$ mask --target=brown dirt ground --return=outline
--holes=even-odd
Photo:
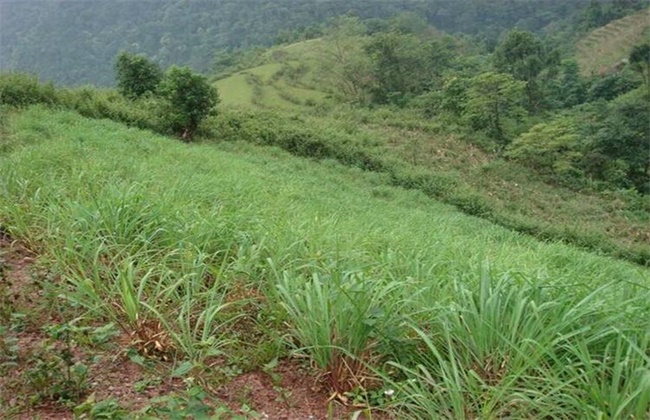
[[[17,241],[12,241],[0,230],[0,305],[9,304],[15,310],[27,315],[28,321],[21,331],[7,333],[17,341],[18,351],[17,366],[13,367],[9,375],[0,376],[0,417],[16,419],[73,419],[72,409],[54,401],[34,405],[28,404],[29,393],[24,376],[30,356],[40,349],[47,336],[39,327],[60,323],[56,314],[40,313],[37,303],[43,296],[36,279],[39,275],[36,265],[36,256]],[[327,391],[317,383],[316,377],[297,360],[281,360],[273,371],[253,371],[239,375],[224,385],[214,390],[212,396],[238,414],[244,414],[245,406],[257,413],[261,418],[295,420],[308,419],[349,418],[356,409],[345,407],[331,400]],[[130,411],[138,410],[149,405],[153,398],[183,391],[185,386],[181,380],[160,380],[166,375],[159,375],[131,361],[125,353],[131,344],[131,337],[121,333],[114,341],[109,349],[87,348],[80,345],[72,349],[75,360],[89,360],[93,357],[99,357],[98,361],[90,364],[88,380],[90,388],[78,402],[83,402],[86,397],[94,392],[96,401],[113,398]],[[9,321],[0,317],[0,325]],[[0,354],[0,363],[4,356]]]

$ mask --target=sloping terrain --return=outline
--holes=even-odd
[[[577,53],[577,59],[583,74],[587,76],[605,74],[614,71],[618,63],[629,56],[632,47],[650,39],[650,7],[637,13],[612,22],[595,30],[578,42],[576,47]]]
[[[189,145],[111,122],[84,119],[73,113],[34,107],[11,117],[10,133],[14,146],[0,157],[0,226],[5,237],[19,238],[38,260],[43,298],[28,312],[9,305],[1,314],[2,345],[11,350],[0,359],[3,376],[17,364],[29,368],[13,382],[14,390],[34,398],[17,401],[1,394],[0,404],[15,412],[46,403],[119,418],[130,405],[118,388],[92,400],[85,368],[92,372],[99,360],[79,355],[79,346],[106,346],[153,373],[164,383],[181,383],[182,391],[167,398],[145,401],[139,412],[163,417],[173,412],[195,417],[206,413],[260,418],[266,403],[254,400],[255,382],[266,381],[282,404],[297,404],[284,378],[288,363],[333,396],[328,402],[321,390],[310,403],[311,415],[345,417],[333,401],[344,403],[363,414],[370,405],[405,418],[427,418],[443,412],[449,418],[474,415],[527,417],[596,416],[611,413],[641,417],[648,410],[647,358],[650,278],[647,269],[581,251],[560,243],[543,243],[457,211],[416,192],[387,186],[383,175],[290,156],[279,149],[232,142],[210,145]],[[12,343],[25,325],[51,335],[36,359],[21,359]],[[1,295],[19,302],[22,290]],[[444,384],[445,392],[439,393],[429,380]],[[257,372],[241,382],[241,372]],[[289,411],[289,417],[306,412]]]
[[[327,90],[332,88],[319,83],[314,72],[318,62],[324,42],[319,39],[283,46],[275,47],[267,51],[262,59],[265,64],[238,72],[216,82],[222,102],[225,106],[254,106],[264,108],[283,110],[299,110],[306,106],[313,106],[324,103],[329,102]]]

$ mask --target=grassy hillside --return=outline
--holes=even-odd
[[[612,22],[595,30],[579,41],[576,47],[577,51],[577,59],[583,74],[587,76],[609,73],[613,71],[613,67],[629,56],[632,47],[650,39],[650,7],[637,13]]]
[[[211,390],[238,377],[238,371],[259,369],[273,378],[276,361],[297,353],[310,361],[306,374],[318,376],[337,400],[370,404],[402,418],[535,417],[642,417],[648,413],[650,361],[645,350],[650,342],[650,278],[648,270],[556,243],[545,243],[463,214],[420,193],[387,186],[385,175],[345,167],[331,160],[315,161],[293,157],[278,149],[233,142],[210,145],[188,145],[108,121],[87,120],[75,114],[34,107],[2,120],[14,146],[0,156],[0,224],[2,235],[18,239],[38,254],[39,270],[33,273],[43,296],[25,311],[22,298],[5,299],[0,334],[8,353],[1,357],[5,390],[31,399],[0,395],[0,405],[15,413],[54,397],[74,407],[95,389],[77,370],[81,348],[91,355],[108,345],[131,354],[121,369],[137,362],[155,369],[164,381],[185,380],[186,396],[204,395],[196,400],[164,400],[166,407],[152,402],[143,410],[155,416],[181,409],[227,410]],[[54,344],[33,354],[18,353],[9,343],[43,327],[44,331],[68,331],[48,339],[71,350],[72,363],[57,357]],[[81,333],[109,325],[125,334],[118,339],[82,340]],[[89,400],[80,413],[128,403],[117,399],[110,405]],[[53,381],[57,370],[67,371],[74,383]],[[83,361],[91,374],[98,364],[91,356]],[[47,373],[49,380],[34,381],[33,370]],[[18,361],[19,374],[6,375]],[[3,299],[12,290],[3,284]],[[56,314],[43,324],[44,314]],[[208,394],[195,394],[197,385]]]
[[[433,195],[438,199],[463,206],[470,196],[480,197],[475,206],[467,205],[468,210],[505,226],[543,238],[561,239],[587,248],[594,249],[646,264],[650,256],[649,199],[620,191],[607,194],[572,189],[547,183],[534,170],[500,158],[498,154],[472,144],[473,138],[464,138],[438,118],[425,118],[419,109],[398,109],[387,107],[372,109],[350,106],[337,102],[335,88],[319,77],[318,68],[323,64],[324,51],[333,47],[325,40],[314,40],[270,49],[263,57],[264,64],[217,81],[225,111],[218,126],[242,120],[250,122],[231,137],[279,145],[284,134],[277,133],[276,126],[286,127],[290,137],[297,126],[316,143],[323,143],[334,149],[345,149],[347,143],[377,158],[389,166],[396,161],[438,178]],[[248,109],[245,117],[226,110],[233,106]],[[260,110],[274,110],[273,116],[256,113]],[[218,137],[225,131],[219,127],[215,132]],[[266,124],[260,133],[258,125]],[[268,122],[257,124],[256,119]],[[419,185],[424,190],[430,187]]]
[[[306,105],[314,106],[320,103],[332,103],[326,92],[332,88],[321,82],[315,73],[318,66],[324,42],[321,38],[269,49],[260,59],[265,64],[238,72],[216,82],[223,104],[227,106],[254,106],[262,108],[299,111]]]

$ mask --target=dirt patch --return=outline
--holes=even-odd
[[[83,402],[88,396],[93,395],[96,401],[112,398],[131,411],[140,409],[148,405],[152,398],[182,389],[184,385],[178,381],[161,381],[146,369],[130,360],[125,351],[129,346],[131,338],[126,334],[113,337],[111,345],[99,347],[84,346],[72,340],[57,340],[43,330],[45,326],[58,325],[63,322],[57,313],[43,310],[43,291],[39,284],[39,275],[36,263],[36,256],[18,242],[10,240],[9,236],[0,232],[0,301],[2,309],[0,323],[3,333],[0,338],[0,411],[15,419],[73,419],[72,406]],[[83,377],[83,385],[73,401],[61,402],[61,389],[65,384],[68,364],[73,369],[81,364],[88,367]]]
[[[277,419],[326,419],[328,414],[328,405],[330,409],[342,410],[334,403],[329,401],[329,395],[304,368],[294,361],[283,360],[271,372],[255,371],[238,376],[219,390],[217,396],[225,402],[233,411],[244,414],[247,409],[251,409],[264,418]]]
[[[157,397],[183,394],[188,387],[181,378],[170,379],[171,363],[138,364],[131,359],[134,338],[123,332],[118,332],[102,345],[92,345],[76,340],[53,340],[52,332],[42,327],[64,325],[66,316],[57,311],[48,310],[45,302],[52,298],[43,292],[43,272],[39,270],[36,255],[0,230],[0,412],[8,419],[72,419],[74,407],[90,398],[97,402],[112,398],[123,408],[132,413],[150,406]],[[283,359],[271,368],[243,373],[217,388],[210,386],[212,393],[206,401],[207,406],[227,406],[233,413],[251,418],[286,419],[292,420],[314,419],[349,418],[356,409],[346,407],[331,399],[326,389],[318,382],[316,374],[299,360]],[[48,388],[60,387],[67,372],[80,364],[87,367],[82,389],[64,404],[56,392],[47,393]]]

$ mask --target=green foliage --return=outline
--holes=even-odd
[[[141,413],[148,417],[153,415],[156,418],[187,419],[200,418],[222,418],[223,414],[228,414],[228,418],[239,419],[239,417],[233,415],[232,411],[225,406],[213,407],[206,402],[217,403],[207,392],[198,386],[192,386],[182,393],[177,393],[153,399],[152,404],[144,408]]]
[[[52,83],[40,84],[37,77],[18,73],[2,73],[0,76],[0,105],[6,105],[18,107],[23,107],[39,103],[54,104],[57,102],[56,91]]]
[[[615,0],[609,1],[591,0],[587,8],[580,12],[576,19],[581,30],[585,31],[593,28],[597,28],[606,25],[610,22],[623,17],[629,14],[649,6],[647,0]]]
[[[467,103],[468,100],[467,95],[470,83],[470,79],[462,77],[453,76],[445,81],[439,93],[430,94],[434,102],[430,108],[441,110],[444,113],[451,115],[452,119],[459,120],[466,111]]]
[[[554,176],[561,180],[565,179],[580,178],[582,174],[580,167],[584,149],[584,139],[578,131],[578,123],[572,118],[557,118],[549,123],[538,124],[512,142],[508,148],[506,156],[515,160],[542,173]]]
[[[423,40],[410,33],[389,32],[378,34],[372,37],[364,48],[372,63],[372,83],[369,88],[373,101],[380,104],[391,103],[403,106],[410,98],[423,92],[437,80],[451,61],[452,51],[452,46],[442,40]]]
[[[135,99],[140,97],[147,93],[151,93],[155,92],[162,78],[162,72],[158,65],[150,61],[146,56],[133,54],[128,52],[123,52],[118,55],[115,64],[115,68],[118,90],[125,96],[131,99]]]
[[[146,3],[131,4],[128,9],[115,2],[71,2],[62,7],[56,3],[29,0],[4,4],[0,24],[3,49],[2,68],[36,72],[43,79],[74,85],[90,83],[108,87],[115,81],[110,67],[119,51],[127,50],[153,57],[164,67],[172,65],[189,66],[204,73],[210,69],[216,51],[244,49],[259,45],[268,46],[275,42],[308,39],[318,36],[323,22],[330,18],[350,13],[363,19],[374,18],[372,30],[393,28],[414,34],[423,30],[422,19],[434,27],[450,32],[478,35],[494,43],[502,31],[515,27],[537,32],[551,25],[569,27],[572,15],[582,10],[589,0],[560,1],[550,0],[541,3],[537,0],[496,0],[488,2],[480,0],[412,0],[392,1],[360,0],[350,1],[276,0],[258,0],[243,7],[240,0],[185,2],[161,0],[154,9]],[[388,22],[377,20],[399,13],[397,17]]]
[[[358,18],[343,17],[333,21],[324,36],[325,43],[319,61],[319,71],[324,79],[328,81],[339,93],[344,100],[363,103],[368,101],[369,82],[372,70],[370,58],[364,52],[364,47],[367,41],[363,36],[367,30]]]
[[[630,54],[629,61],[632,68],[633,69],[641,74],[648,90],[648,94],[650,97],[650,43],[646,43],[644,44],[638,45],[633,48]]]
[[[340,395],[358,388],[369,389],[378,385],[373,371],[379,361],[379,346],[387,347],[403,338],[398,336],[403,310],[404,300],[399,291],[405,286],[404,282],[387,282],[367,278],[361,273],[335,273],[329,276],[313,275],[310,280],[283,273],[278,280],[279,296],[292,322],[292,334],[298,342],[298,351],[306,354],[315,362],[322,373],[330,390]]]
[[[92,121],[74,114],[35,106],[17,115],[12,125],[21,139],[47,132],[48,136],[0,157],[0,209],[2,224],[27,243],[35,244],[57,278],[50,283],[57,301],[75,307],[75,316],[91,323],[111,321],[134,335],[136,349],[158,349],[140,354],[131,350],[132,359],[144,362],[144,356],[167,356],[173,363],[157,365],[170,377],[183,377],[188,391],[154,400],[140,414],[166,417],[235,416],[196,384],[217,387],[213,371],[234,357],[228,342],[251,323],[273,328],[316,365],[337,359],[340,370],[327,369],[345,384],[362,383],[348,396],[398,406],[401,417],[558,417],[639,416],[647,407],[647,321],[650,317],[647,269],[550,241],[542,242],[460,213],[418,192],[386,186],[393,179],[326,161],[318,163],[288,155],[275,147],[257,147],[241,142],[188,145],[108,121]],[[228,121],[251,138],[281,134],[282,118],[251,122],[240,116]],[[403,166],[402,178],[456,194],[455,181]],[[48,330],[59,342],[70,339],[71,325]],[[242,345],[238,357],[247,358],[259,351]],[[288,347],[258,364],[288,355]],[[243,296],[254,305],[231,305]],[[109,334],[103,328],[95,333],[99,342]],[[394,390],[394,398],[381,398],[381,391]],[[351,366],[359,367],[354,378],[346,374]],[[493,268],[478,275],[485,260]],[[109,413],[120,409],[109,402],[104,407]],[[379,199],[372,193],[380,187],[384,193]]]
[[[99,401],[96,401],[96,395],[93,393],[81,404],[75,407],[73,411],[75,418],[107,419],[123,419],[127,418],[128,412],[115,399],[111,398]]]
[[[574,59],[563,60],[560,66],[561,67],[558,78],[549,83],[548,90],[548,99],[550,108],[570,108],[584,103],[587,99],[588,81],[581,76],[578,63]]]
[[[614,304],[608,297],[616,286],[610,285],[584,295],[560,283],[544,288],[517,277],[504,276],[496,279],[484,272],[477,287],[456,284],[456,293],[449,307],[442,304],[430,310],[430,322],[412,327],[424,344],[420,360],[412,365],[395,364],[408,379],[395,384],[399,404],[404,407],[411,418],[491,418],[510,417],[525,418],[579,416],[643,417],[647,413],[650,391],[650,365],[645,350],[650,339],[645,320],[638,325],[639,316],[648,311],[647,304],[635,297],[616,297]],[[630,312],[621,314],[615,307],[627,307]],[[569,382],[567,378],[576,378],[576,383]]]
[[[515,80],[511,75],[499,73],[485,73],[471,79],[467,93],[467,100],[464,118],[472,129],[485,132],[490,138],[496,141],[500,148],[510,142],[517,130],[517,126],[525,114],[522,104],[525,82]]]
[[[29,366],[24,375],[27,382],[27,392],[30,397],[30,404],[37,405],[46,402],[66,403],[75,402],[84,396],[89,387],[88,378],[88,366],[81,361],[75,359],[73,351],[74,343],[71,335],[74,329],[71,325],[65,324],[44,327],[49,337],[39,348],[30,355]]]
[[[526,91],[529,109],[535,111],[539,108],[542,98],[540,83],[540,77],[543,71],[554,74],[559,63],[559,55],[557,51],[551,51],[532,33],[518,30],[514,30],[508,33],[503,43],[499,45],[495,53],[495,68],[502,73],[509,73],[516,79],[526,82]]]
[[[190,68],[172,66],[166,73],[161,83],[159,91],[161,96],[168,101],[165,117],[171,130],[177,134],[182,134],[183,140],[191,140],[200,124],[207,116],[216,114],[216,105],[220,102],[217,90],[207,81],[206,77],[195,73]]]
[[[629,71],[625,71],[618,73],[609,74],[602,76],[597,76],[592,79],[591,84],[588,89],[587,96],[589,101],[595,101],[601,99],[610,101],[621,95],[631,91],[638,87],[640,85],[640,81]]]
[[[638,90],[611,103],[608,108],[606,117],[598,127],[594,137],[594,152],[601,164],[596,164],[599,175],[607,179],[607,172],[617,166],[624,175],[613,181],[623,182],[623,187],[628,182],[642,193],[650,192],[650,129],[650,101],[647,95]]]

